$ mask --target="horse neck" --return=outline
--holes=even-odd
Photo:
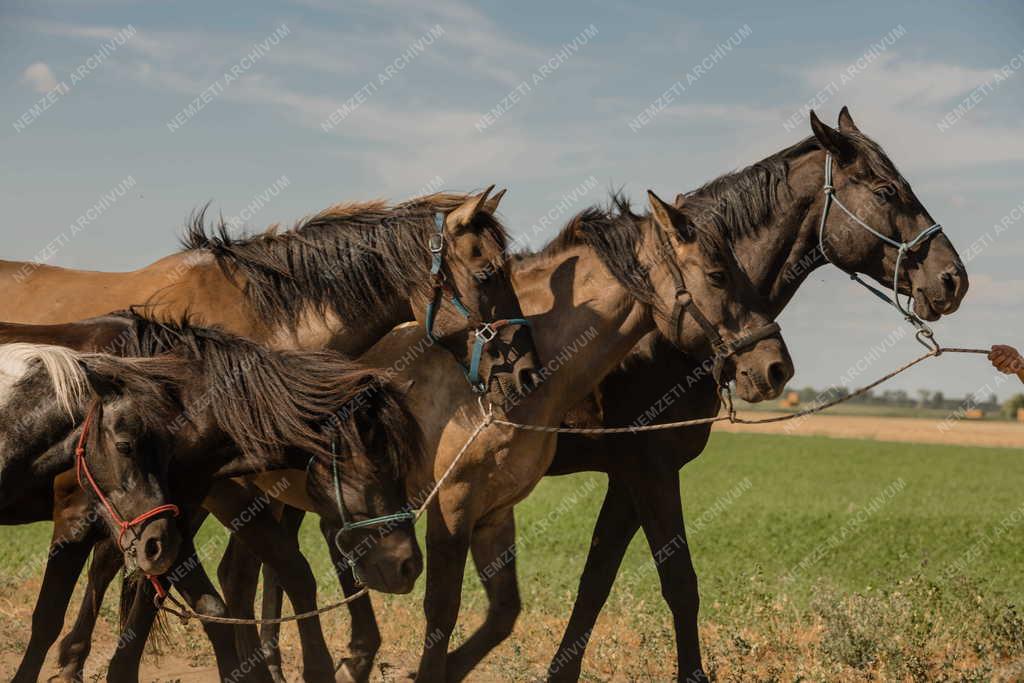
[[[414,320],[408,300],[397,299],[379,310],[372,320],[344,320],[329,311],[325,314],[311,310],[299,320],[298,326],[278,326],[264,338],[254,337],[258,340],[276,349],[303,349],[307,350],[330,349],[351,357],[362,355],[397,325]]]
[[[44,325],[0,322],[0,343],[21,342],[48,344],[67,347],[77,351],[106,353],[114,355],[124,355],[129,344],[132,331],[132,324],[128,319],[112,316],[102,316],[97,318],[71,323]]]
[[[184,409],[166,425],[177,469],[186,472],[193,483],[206,482],[212,478],[219,479],[257,474],[266,471],[305,466],[307,460],[298,460],[294,452],[283,452],[274,457],[268,453],[258,458],[250,457],[244,454],[217,418],[210,403],[211,383],[230,381],[230,378],[205,376],[199,364],[190,364],[188,378],[181,382],[180,402]]]
[[[269,325],[257,315],[244,293],[245,285],[244,275],[236,271],[229,277],[211,255],[204,251],[191,251],[176,255],[154,265],[166,283],[165,288],[156,293],[149,302],[151,306],[143,311],[148,315],[163,319],[176,319],[187,314],[206,324],[214,324],[229,332],[248,337],[277,349],[317,349],[330,348],[348,355],[360,355],[394,326],[413,319],[408,300],[397,295],[380,307],[372,320],[344,320],[329,309],[323,313],[310,304],[296,324]]]
[[[820,150],[813,150],[788,161],[789,167],[786,184],[778,196],[767,220],[753,227],[750,235],[734,238],[736,253],[742,267],[759,293],[766,298],[771,315],[778,315],[793,297],[800,286],[814,270],[828,262],[821,257],[818,238],[818,224],[823,207],[824,153]]]
[[[519,264],[513,269],[513,283],[523,311],[533,322],[532,331],[535,347],[546,365],[541,369],[542,383],[517,409],[516,418],[537,424],[557,424],[565,413],[591,392],[600,379],[617,365],[646,333],[654,329],[653,318],[647,306],[638,302],[611,274],[594,251],[588,247],[574,246],[554,256],[540,255]]]

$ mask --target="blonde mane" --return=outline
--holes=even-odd
[[[80,363],[78,354],[67,348],[49,345],[24,343],[0,344],[0,374],[6,375],[12,385],[27,373],[34,362],[40,362],[50,378],[58,404],[74,419],[77,406],[81,405],[89,387],[84,369]]]

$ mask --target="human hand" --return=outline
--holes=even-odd
[[[993,345],[988,357],[996,369],[1006,374],[1011,374],[1024,372],[1024,359],[1015,348],[1005,345]]]

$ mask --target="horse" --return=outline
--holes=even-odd
[[[97,528],[108,526],[126,560],[148,574],[163,574],[170,566],[182,541],[175,526],[164,513],[179,514],[164,492],[161,465],[168,455],[150,448],[151,435],[162,428],[159,417],[173,411],[174,403],[167,395],[167,387],[180,379],[180,368],[175,364],[158,358],[142,362],[121,361],[99,354],[80,355],[62,347],[24,343],[0,344],[0,453],[11,454],[18,446],[75,454],[75,478],[94,494],[104,493],[92,516]],[[147,447],[147,457],[133,457],[136,449]],[[80,415],[86,416],[83,426],[74,427]],[[112,450],[122,457],[104,457]]]
[[[428,333],[462,360],[475,383],[484,385],[494,401],[517,395],[534,381],[537,362],[527,326],[487,324],[493,321],[517,320],[521,317],[505,271],[489,267],[506,251],[507,234],[494,214],[505,191],[490,196],[493,185],[479,194],[436,193],[393,205],[380,201],[338,204],[296,223],[290,230],[281,231],[275,224],[262,234],[240,238],[231,237],[224,222],[207,227],[206,208],[191,215],[180,251],[133,272],[115,273],[72,270],[34,263],[0,261],[5,296],[0,303],[0,320],[38,324],[71,322],[141,305],[153,319],[176,320],[185,315],[277,348],[330,348],[350,356],[358,355],[398,323],[416,320],[428,327]]]
[[[507,419],[531,425],[557,426],[566,412],[587,395],[603,375],[613,369],[646,333],[658,328],[683,348],[715,355],[714,374],[721,383],[737,377],[737,394],[753,402],[777,396],[794,371],[777,326],[761,311],[759,299],[745,281],[727,244],[714,227],[696,227],[681,211],[649,193],[650,214],[635,215],[622,200],[615,210],[590,209],[575,217],[543,252],[514,259],[511,274],[520,303],[531,322],[536,345],[548,363],[540,369],[542,382],[527,398],[506,408]],[[443,481],[427,510],[426,636],[416,680],[461,680],[489,651],[510,634],[521,606],[515,580],[513,506],[527,495],[550,466],[556,437],[541,431],[522,431],[480,413],[484,404],[453,379],[451,363],[430,353],[400,374],[402,381],[411,381],[407,398],[425,433],[432,462],[410,474],[411,498],[433,488],[432,482]],[[466,559],[470,551],[484,582],[490,605],[483,626],[450,655],[447,648],[457,619]],[[416,338],[416,330],[403,325],[359,359],[374,367],[388,367]],[[360,613],[373,623],[369,599],[364,597],[349,605]],[[374,647],[380,641],[362,632],[352,643]],[[355,652],[359,659],[372,661],[374,652]],[[301,493],[301,485],[287,488]]]
[[[408,464],[420,458],[422,447],[418,427],[405,408],[400,395],[383,374],[366,370],[332,352],[273,352],[255,343],[214,330],[155,323],[127,313],[64,326],[12,326],[0,330],[0,340],[15,334],[61,342],[71,340],[119,347],[123,353],[147,356],[171,350],[188,373],[176,387],[185,408],[160,417],[174,430],[165,437],[167,452],[174,452],[175,489],[193,505],[203,501],[224,522],[256,511],[229,495],[205,496],[212,479],[282,467],[305,466],[310,474],[309,493],[319,513],[346,526],[346,548],[364,548],[357,560],[365,583],[385,591],[407,592],[423,566],[415,537],[407,525],[389,525],[385,533],[376,533],[377,520],[392,521],[394,512],[405,507],[403,477]],[[45,604],[39,603],[33,617],[33,637],[16,680],[35,680],[46,651],[58,633],[74,581],[91,547],[89,520],[82,518],[74,495],[55,483],[55,509],[73,512],[55,516],[55,546],[62,550],[74,540],[78,565],[54,574],[57,585],[44,584]],[[296,545],[287,554],[289,539],[248,528],[243,535],[283,577],[293,577],[287,589],[297,609],[311,610],[316,608],[315,582]],[[333,679],[334,667],[316,619],[300,623],[307,677]],[[234,643],[230,628],[209,627],[222,671],[231,671]],[[129,677],[136,669],[145,638],[119,650],[110,670]],[[117,568],[110,572],[111,553],[98,551],[90,574],[107,571],[106,583],[88,588],[90,596],[101,596]],[[58,456],[41,468],[34,462],[31,481],[45,485],[64,463]],[[353,455],[339,468],[334,448]],[[88,614],[76,631],[92,632]],[[216,595],[204,574],[204,596]],[[50,567],[65,558],[53,556],[45,578],[51,577]],[[230,655],[222,657],[225,636]],[[63,535],[73,529],[74,539]]]
[[[956,312],[970,285],[964,265],[949,239],[941,233],[901,255],[899,243],[910,244],[936,223],[878,143],[859,131],[847,107],[842,107],[835,130],[810,113],[812,136],[744,169],[721,177],[675,200],[697,224],[716,224],[727,230],[743,269],[756,289],[766,298],[769,314],[778,316],[813,270],[830,263],[850,274],[864,273],[889,289],[896,283],[899,295],[913,295],[913,313],[927,321]],[[549,476],[596,470],[608,474],[608,489],[596,523],[572,613],[549,668],[550,681],[577,681],[586,646],[632,538],[642,527],[657,566],[663,596],[672,614],[677,646],[677,668],[679,680],[705,680],[697,623],[699,604],[697,580],[684,527],[677,471],[703,451],[711,431],[710,426],[596,438],[562,433]],[[638,406],[647,406],[671,392],[683,391],[683,400],[674,400],[658,418],[666,422],[702,418],[717,414],[721,406],[714,382],[699,372],[703,361],[699,356],[678,354],[666,338],[653,333],[642,340],[619,367],[602,380],[598,393],[603,399],[603,425],[612,426],[633,424]],[[844,203],[849,212],[828,211],[830,191]],[[700,381],[680,387],[678,378],[696,376]]]

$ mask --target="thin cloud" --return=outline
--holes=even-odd
[[[57,87],[58,82],[51,68],[45,62],[35,62],[27,67],[23,72],[21,77],[21,81],[27,84],[36,92],[40,94],[45,94]]]

